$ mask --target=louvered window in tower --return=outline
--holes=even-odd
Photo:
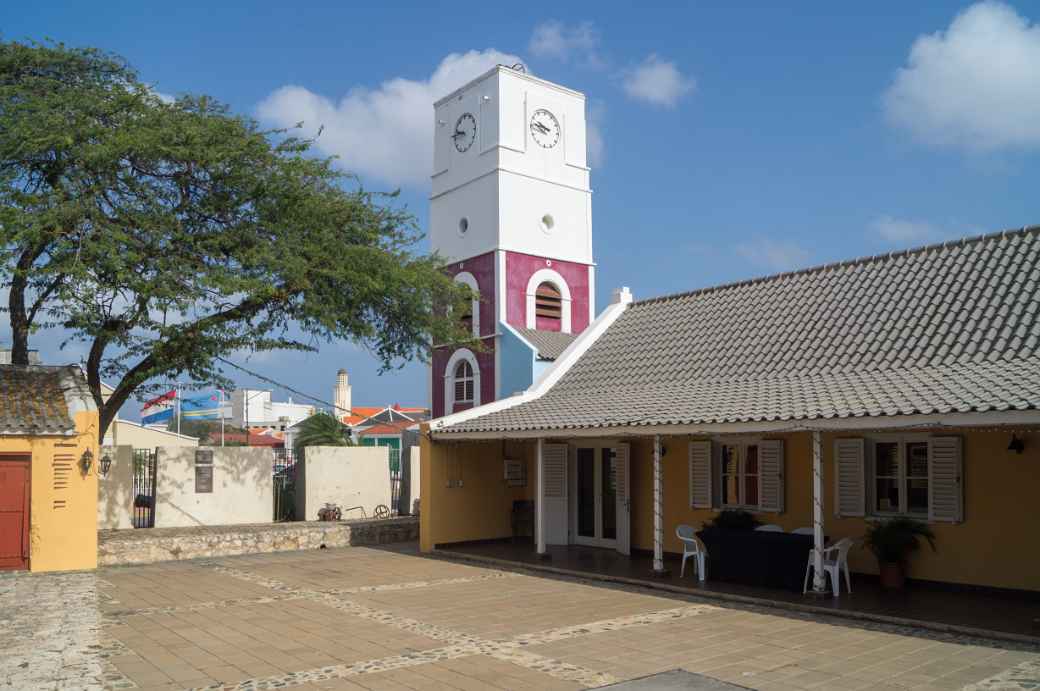
[[[562,319],[562,298],[561,293],[557,287],[548,282],[543,282],[536,288],[535,305],[535,313],[539,320],[545,319],[552,320],[550,325],[558,330]]]
[[[455,369],[454,376],[454,399],[455,403],[472,403],[474,399],[474,375],[472,365],[467,361],[460,361]]]

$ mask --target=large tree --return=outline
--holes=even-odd
[[[221,367],[223,358],[240,351],[313,350],[324,341],[346,339],[366,345],[387,369],[428,353],[428,344],[464,339],[463,331],[433,306],[464,305],[469,296],[441,272],[441,259],[416,251],[420,236],[414,218],[389,194],[375,194],[309,151],[311,142],[282,131],[267,131],[208,97],[183,96],[171,103],[155,94],[123,59],[97,51],[54,44],[0,42],[0,275],[7,290],[14,363],[27,364],[31,335],[53,326],[89,347],[84,369],[100,412],[100,438],[129,396],[144,397],[174,378],[227,385]],[[106,401],[101,396],[102,377],[116,388]]]

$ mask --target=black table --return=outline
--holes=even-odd
[[[697,533],[708,553],[707,570],[710,579],[756,586],[780,588],[797,591],[802,591],[808,555],[813,546],[813,536],[780,532],[705,528]]]

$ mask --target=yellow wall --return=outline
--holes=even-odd
[[[421,472],[420,543],[423,550],[428,551],[437,544],[508,537],[512,535],[511,520],[512,501],[523,499],[533,499],[535,443],[494,441],[453,444],[431,443],[424,431],[421,435]],[[526,461],[528,484],[524,487],[508,487],[504,478],[504,461],[506,457]],[[462,478],[462,487],[447,487],[448,479]]]
[[[1018,435],[1025,440],[1025,452],[1020,455],[1006,450],[1011,434],[1003,431],[965,431],[957,435],[963,438],[964,478],[964,522],[957,524],[932,524],[938,540],[936,553],[926,546],[911,559],[909,576],[921,579],[1040,591],[1040,550],[1035,549],[1040,528],[1040,515],[1036,511],[1040,486],[1040,432]],[[509,513],[513,499],[533,498],[535,442],[506,442],[509,457],[523,457],[528,463],[528,487],[509,489],[502,479],[502,442],[431,443],[424,436],[422,444],[422,549],[427,550],[440,543],[510,536]],[[806,432],[761,437],[785,440],[785,512],[757,514],[763,522],[780,524],[787,531],[812,525],[811,435]],[[718,511],[689,509],[687,444],[692,437],[662,437],[667,452],[663,462],[665,551],[682,551],[673,531],[679,523],[704,524]],[[653,549],[652,502],[652,441],[648,438],[631,438],[632,548],[646,550]],[[833,440],[838,436],[870,436],[856,434],[822,435],[825,533],[832,539],[864,536],[868,520],[834,517]],[[860,573],[877,573],[876,561],[870,552],[859,547],[850,553],[850,567]],[[460,463],[464,488],[446,489],[449,463]]]
[[[76,413],[75,418],[77,435],[68,437],[0,437],[0,452],[31,454],[30,537],[30,571],[50,571],[95,568],[97,563],[97,499],[98,495],[97,464],[100,456],[97,442],[98,414],[93,411]],[[55,464],[71,464],[66,488],[55,487]],[[91,451],[94,459],[88,475],[81,473],[79,459],[87,448]]]

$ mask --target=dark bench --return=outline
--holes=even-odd
[[[780,588],[801,592],[809,552],[813,546],[813,537],[809,535],[764,531],[705,528],[697,533],[708,553],[707,571],[709,579],[755,586]]]

